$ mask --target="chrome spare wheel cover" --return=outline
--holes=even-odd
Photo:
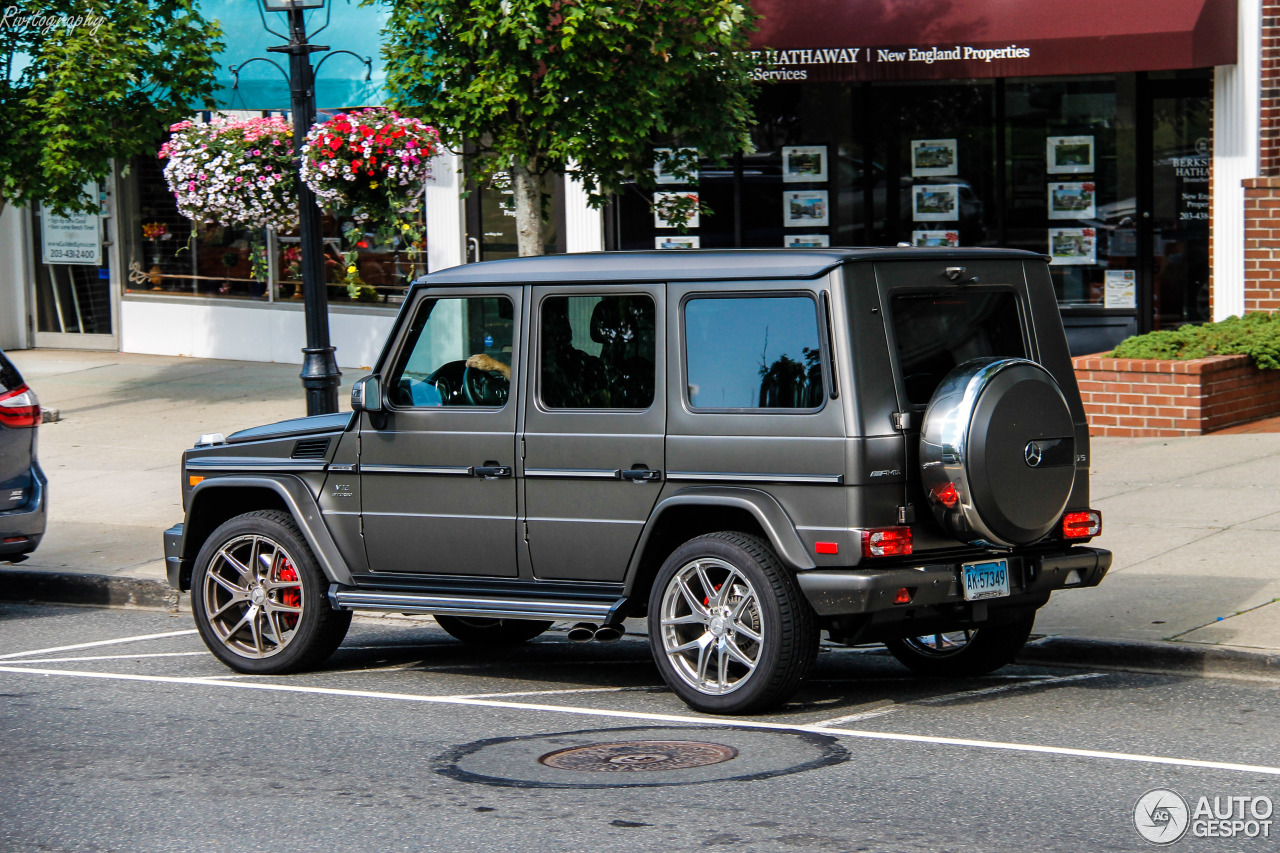
[[[959,652],[968,646],[976,633],[976,629],[933,634],[907,638],[904,641],[912,650],[923,656],[934,657],[945,657]]]
[[[940,383],[927,408],[920,432],[920,463],[927,500],[941,526],[958,539],[973,545],[1007,547],[1030,544],[1044,537],[1058,524],[1074,485],[1076,459],[1075,428],[1070,409],[1054,378],[1040,365],[1024,358],[985,358],[972,360],[953,369]]]
[[[670,664],[685,683],[707,696],[730,694],[747,683],[759,663],[763,648],[763,630],[759,595],[749,580],[729,562],[705,556],[687,563],[676,572],[664,591],[661,607],[661,638],[664,651]]]
[[[210,625],[224,647],[241,657],[259,659],[272,657],[285,649],[295,635],[303,612],[302,582],[293,559],[279,543],[261,535],[244,535],[229,541],[216,552],[205,575],[201,591],[202,603]]]

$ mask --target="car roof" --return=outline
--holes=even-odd
[[[466,284],[563,282],[572,278],[587,283],[648,281],[709,281],[786,279],[807,279],[820,277],[844,262],[874,260],[948,260],[1002,258],[1045,261],[1042,254],[1013,249],[872,247],[864,248],[725,249],[662,250],[560,254],[472,263],[446,269],[417,279],[414,288]]]

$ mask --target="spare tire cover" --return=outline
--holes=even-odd
[[[1033,543],[1055,528],[1070,497],[1075,475],[1075,429],[1068,403],[1053,377],[1040,365],[1024,359],[983,358],[968,361],[952,370],[937,388],[927,408],[921,430],[920,457],[924,489],[935,516],[947,532],[970,544],[1009,547]]]

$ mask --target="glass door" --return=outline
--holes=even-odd
[[[1148,267],[1144,311],[1152,329],[1165,329],[1209,321],[1209,168],[1212,151],[1211,135],[1212,97],[1204,80],[1150,80],[1146,106],[1150,122],[1150,177],[1142,217],[1142,234]]]
[[[35,298],[33,306],[36,347],[117,350],[116,317],[116,290],[113,285],[114,252],[113,221],[107,212],[111,207],[109,183],[101,189],[97,184],[86,185],[86,192],[102,201],[102,213],[57,216],[39,206],[33,211],[34,267]]]

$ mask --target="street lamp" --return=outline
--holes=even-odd
[[[297,197],[300,222],[300,246],[306,332],[306,344],[300,377],[305,390],[307,415],[332,413],[338,410],[337,391],[341,375],[330,343],[320,215],[313,192],[299,178]],[[324,8],[328,0],[261,0],[265,12],[287,13],[289,30],[287,35],[271,29],[263,15],[263,28],[288,41],[285,45],[269,46],[267,51],[289,54],[289,75],[295,149],[295,167],[300,169],[302,143],[315,120],[316,111],[313,71],[309,58],[310,53],[329,50],[328,46],[308,44],[303,11]]]

